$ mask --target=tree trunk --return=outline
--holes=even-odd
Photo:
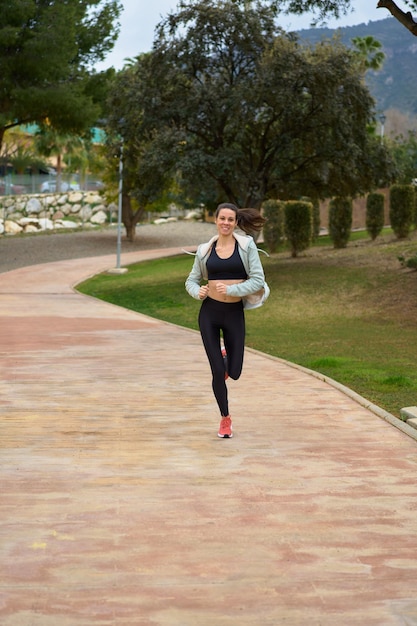
[[[125,223],[126,233],[126,237],[128,241],[132,243],[135,241],[136,233],[136,225],[129,223],[127,226]]]
[[[132,220],[131,198],[129,194],[122,192],[122,221],[125,227],[126,231],[126,237],[128,241],[133,242],[135,238],[135,225]]]
[[[128,193],[123,193],[122,198],[122,221],[125,227],[126,231],[126,237],[128,241],[133,242],[135,241],[136,233],[136,226],[139,221],[144,217],[145,209],[141,207],[135,212],[133,212],[132,207],[131,198]]]

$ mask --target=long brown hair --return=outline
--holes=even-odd
[[[251,208],[242,208],[240,209],[235,205],[231,203],[220,203],[215,212],[215,218],[217,218],[221,209],[232,209],[236,214],[237,226],[247,234],[250,234],[254,232],[260,232],[266,220],[257,209]]]

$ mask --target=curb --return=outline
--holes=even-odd
[[[410,426],[400,419],[374,404],[354,391],[331,378],[325,375],[297,364],[278,357],[261,352],[255,349],[246,347],[245,349],[253,353],[269,359],[277,361],[314,377],[332,386],[356,402],[413,439],[417,442],[417,432],[416,428]]]

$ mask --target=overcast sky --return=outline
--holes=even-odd
[[[152,45],[155,27],[162,17],[175,10],[177,6],[177,0],[121,0],[124,8],[120,21],[121,25],[119,37],[113,50],[107,57],[105,62],[95,68],[99,70],[112,66],[118,69],[123,68],[125,58],[132,58],[143,52],[149,51]],[[331,28],[353,25],[384,19],[391,16],[386,9],[376,9],[377,0],[352,0],[353,11],[339,20],[329,20],[326,25]],[[301,18],[290,16],[281,16],[279,23],[285,30],[297,30],[309,27],[311,16],[306,15]]]

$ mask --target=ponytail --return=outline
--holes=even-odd
[[[266,220],[257,209],[249,208],[238,209],[236,205],[229,203],[223,203],[218,205],[215,215],[216,219],[221,209],[225,208],[233,210],[236,214],[237,226],[247,234],[257,233],[261,231]]]

